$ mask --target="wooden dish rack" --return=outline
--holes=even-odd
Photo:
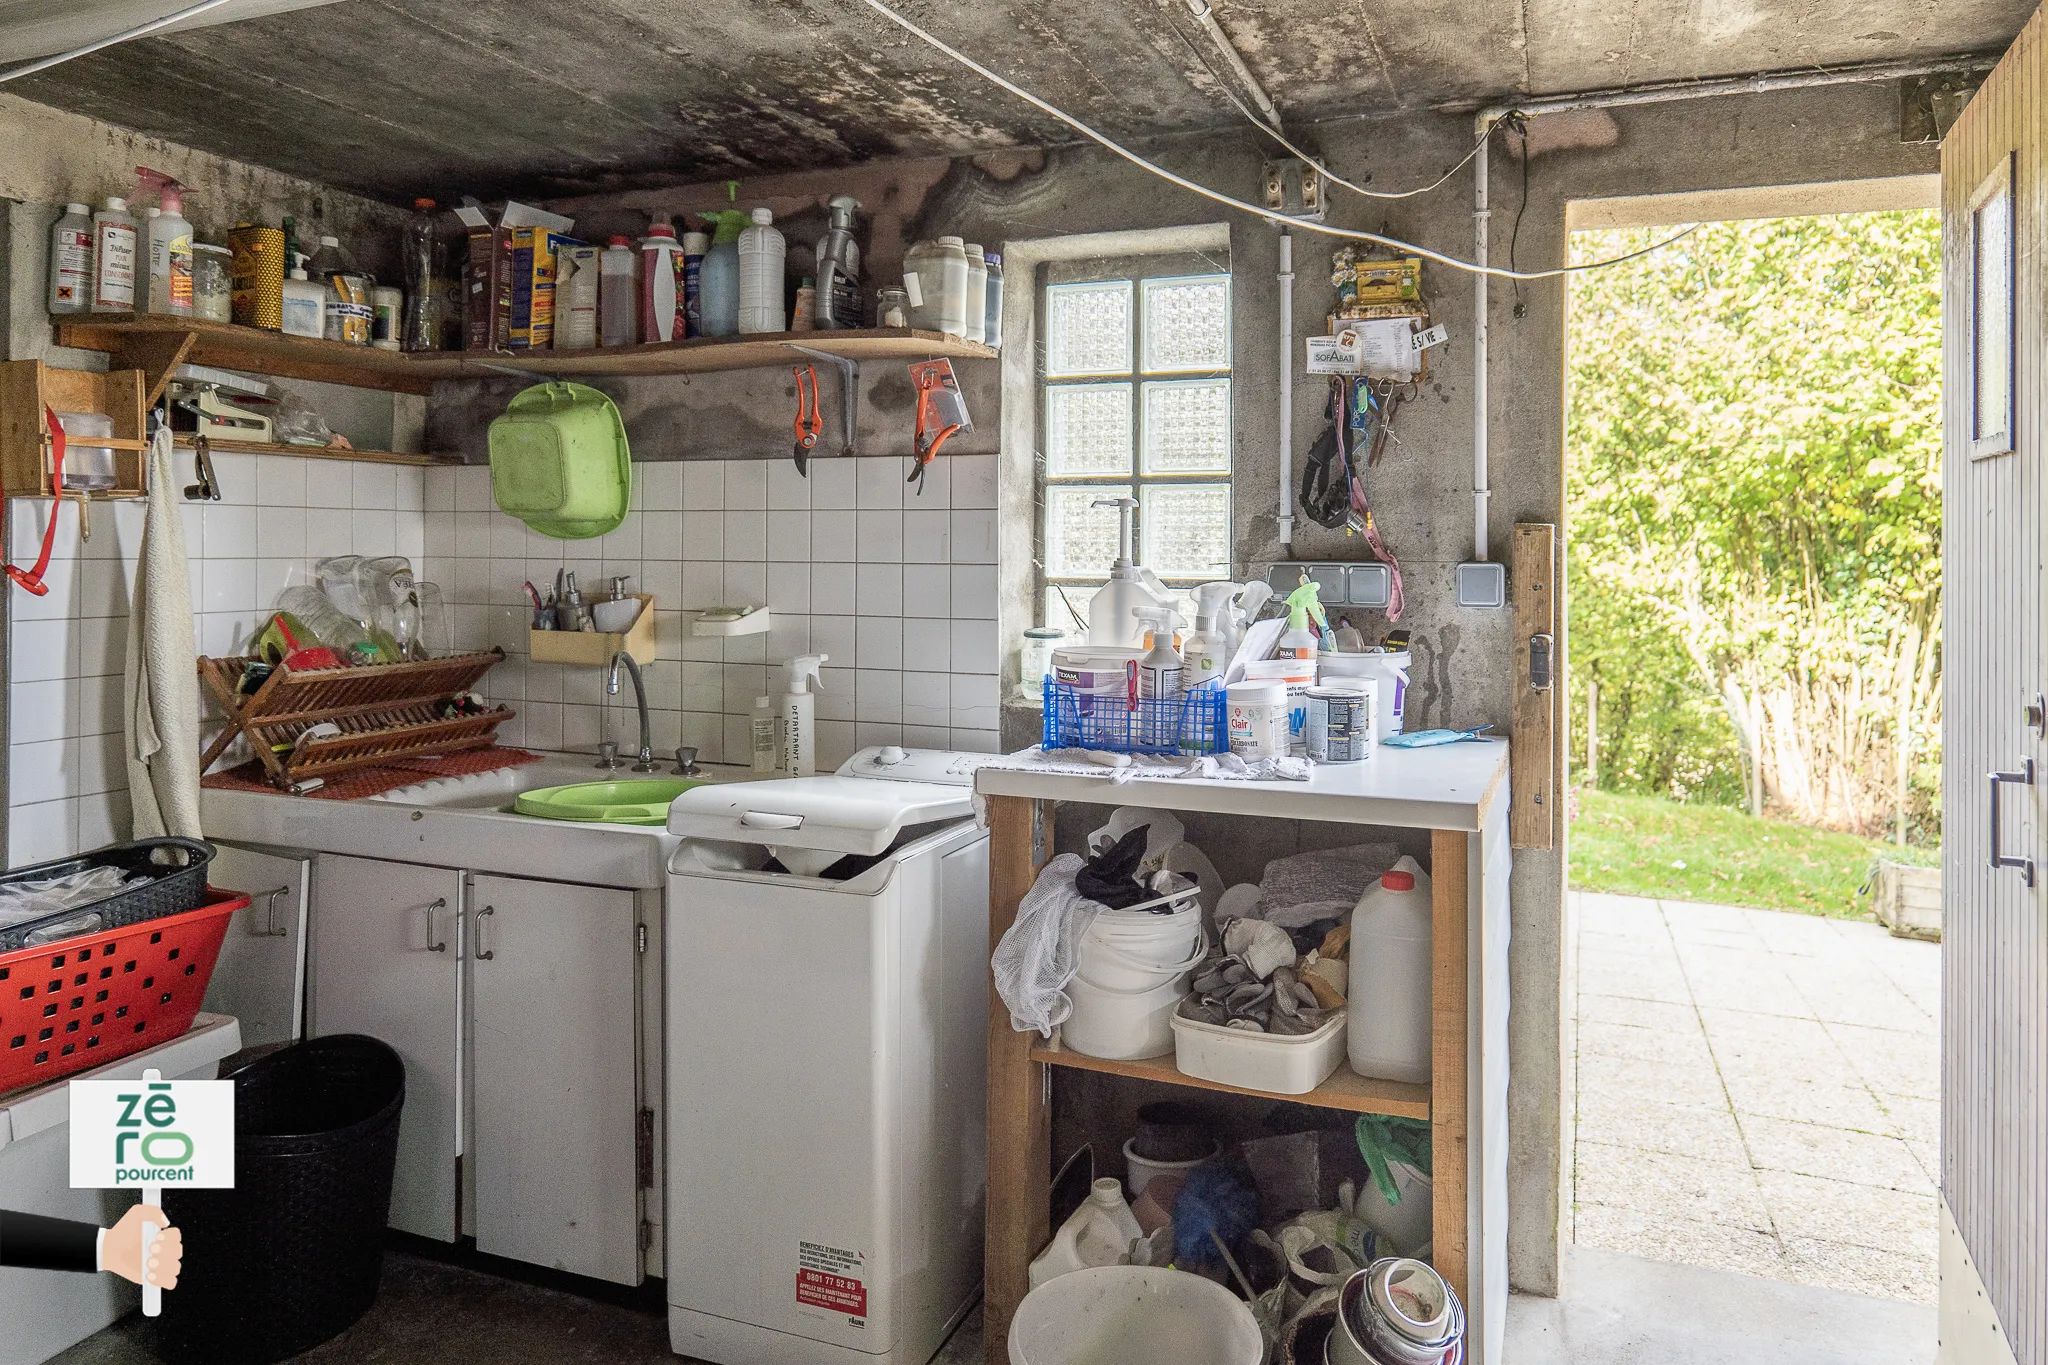
[[[482,714],[444,718],[443,704],[469,689],[505,655],[497,650],[408,663],[295,671],[279,665],[253,695],[239,692],[247,657],[199,658],[200,678],[227,714],[227,724],[202,755],[202,773],[244,733],[270,781],[284,791],[308,777],[325,776],[386,763],[401,757],[418,757],[490,746],[498,726],[515,714],[503,706]],[[312,726],[332,722],[343,733],[298,743],[300,735]]]

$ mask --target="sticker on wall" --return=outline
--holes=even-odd
[[[1356,329],[1347,329],[1335,335],[1311,337],[1306,339],[1307,373],[1312,374],[1354,375],[1361,372],[1361,356],[1360,339]]]
[[[850,1327],[865,1328],[868,1313],[868,1293],[865,1281],[865,1253],[841,1249],[810,1241],[800,1241],[796,1289],[797,1310],[810,1316],[843,1318]]]

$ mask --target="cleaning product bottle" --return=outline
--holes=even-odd
[[[773,227],[773,212],[761,206],[751,212],[751,224],[738,237],[739,289],[738,332],[743,333],[775,333],[787,330],[784,303],[784,270],[786,243],[781,231]]]
[[[776,771],[781,749],[779,730],[781,722],[774,700],[766,694],[755,698],[750,723],[751,755],[751,772],[768,776]]]
[[[1347,1050],[1350,1067],[1361,1076],[1411,1083],[1428,1083],[1431,1072],[1431,1022],[1432,900],[1430,879],[1413,857],[1403,856],[1360,898],[1351,916],[1350,978],[1348,996]]]
[[[1219,675],[1228,668],[1238,642],[1233,601],[1241,589],[1238,583],[1218,580],[1195,587],[1197,631],[1206,633],[1219,667]],[[1192,641],[1186,646],[1189,666],[1194,666],[1194,648]],[[1193,678],[1187,678],[1187,685],[1191,688],[1197,684]]]
[[[368,346],[372,339],[373,311],[371,293],[373,282],[367,274],[358,269],[353,259],[332,234],[319,237],[319,248],[306,266],[310,278],[324,281],[328,287],[326,330],[327,339],[342,341],[351,345]]]
[[[1134,607],[1134,617],[1142,623],[1149,623],[1149,647],[1139,662],[1138,675],[1140,702],[1159,702],[1167,705],[1141,707],[1139,740],[1148,746],[1171,747],[1178,744],[1181,726],[1181,708],[1175,705],[1183,696],[1183,658],[1175,648],[1175,630],[1180,618],[1170,605]]]
[[[1003,298],[1003,277],[1000,254],[993,252],[984,252],[984,260],[987,271],[987,285],[985,295],[984,342],[993,349],[1000,350],[1002,338]]]
[[[639,339],[638,260],[629,238],[623,235],[612,235],[600,261],[600,344],[606,347],[634,345]]]
[[[801,280],[792,308],[788,330],[795,332],[805,332],[815,330],[815,312],[817,293],[813,277],[805,276]]]
[[[87,204],[69,203],[52,229],[48,307],[51,313],[77,313],[90,308],[94,268],[94,230],[91,209]]]
[[[685,335],[691,337],[702,336],[701,276],[704,258],[709,248],[710,238],[704,232],[686,231],[681,238],[684,270],[683,287]]]
[[[963,248],[967,262],[968,272],[964,302],[965,340],[978,343],[986,340],[986,306],[988,275],[987,263],[981,245],[973,243],[964,243]]]
[[[686,334],[681,287],[681,248],[671,224],[664,215],[651,224],[648,236],[640,241],[640,296],[639,333],[641,343],[664,342],[683,339]]]
[[[1204,594],[1197,589],[1198,604],[1193,632],[1183,641],[1183,688],[1190,693],[1206,685],[1219,685],[1231,657],[1215,624],[1215,593]],[[1202,588],[1228,587],[1235,586],[1210,584]]]
[[[141,182],[156,189],[160,212],[148,223],[149,277],[146,308],[149,313],[190,317],[193,312],[192,279],[192,226],[182,213],[182,196],[185,187],[165,174],[146,167],[135,168]]]
[[[400,339],[404,351],[439,351],[442,345],[441,280],[445,270],[434,199],[421,197],[414,200],[414,212],[406,219],[401,232],[402,289],[404,294],[403,317]]]
[[[1279,639],[1277,657],[1310,660],[1315,660],[1321,649],[1321,637],[1311,623],[1327,628],[1325,615],[1319,601],[1319,585],[1305,579],[1286,599],[1289,610],[1288,628]]]
[[[94,266],[91,312],[134,312],[137,302],[137,222],[122,198],[109,196],[93,217],[93,246]]]
[[[306,258],[302,252],[296,258],[281,291],[282,331],[287,334],[321,339],[325,334],[327,286],[311,280],[305,267]]]
[[[817,274],[816,278],[815,325],[820,330],[859,328],[865,324],[861,289],[861,252],[855,233],[855,215],[862,205],[850,195],[837,195],[828,200],[828,230],[816,245]]]
[[[1123,1195],[1120,1182],[1108,1176],[1094,1180],[1088,1199],[1064,1222],[1044,1251],[1029,1265],[1028,1282],[1033,1289],[1060,1275],[1092,1267],[1132,1264],[1135,1244],[1144,1238],[1143,1231]]]
[[[781,700],[780,719],[782,730],[782,770],[785,776],[813,776],[816,770],[815,733],[815,699],[812,688],[822,691],[821,667],[830,660],[828,654],[800,655],[788,661],[788,688]]]
[[[1137,504],[1134,498],[1123,497],[1093,501],[1093,507],[1115,506],[1119,512],[1119,554],[1111,568],[1109,581],[1094,595],[1089,607],[1089,644],[1133,648],[1141,644],[1141,622],[1132,614],[1136,609],[1159,606],[1159,600],[1144,585],[1140,571],[1132,557],[1132,516]]]
[[[700,290],[703,334],[707,336],[733,335],[739,331],[740,279],[738,243],[741,235],[751,224],[751,216],[743,210],[728,209],[701,215],[714,226],[710,245],[702,265]]]

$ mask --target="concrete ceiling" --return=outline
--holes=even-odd
[[[24,97],[397,203],[417,194],[538,197],[1073,139],[1070,132],[915,41],[854,0],[581,0],[564,6],[524,0],[347,0],[337,4],[134,41],[9,86]],[[2001,50],[2021,28],[2036,0],[1214,0],[1217,17],[1290,122],[1658,81]],[[964,51],[1114,135],[1136,136],[1228,125],[1240,120],[1202,57],[1217,65],[1181,0],[895,0],[905,12]]]

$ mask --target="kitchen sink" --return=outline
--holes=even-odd
[[[550,756],[538,762],[466,776],[433,779],[380,794],[367,800],[428,809],[512,812],[555,819],[601,820],[607,817],[594,814],[570,814],[518,808],[525,795],[547,789],[628,787],[645,789],[624,800],[639,803],[673,800],[675,794],[706,779],[651,778],[621,770],[608,776],[588,758],[577,756]],[[570,803],[605,802],[605,794],[595,791]],[[651,789],[656,785],[669,790],[665,799]]]

